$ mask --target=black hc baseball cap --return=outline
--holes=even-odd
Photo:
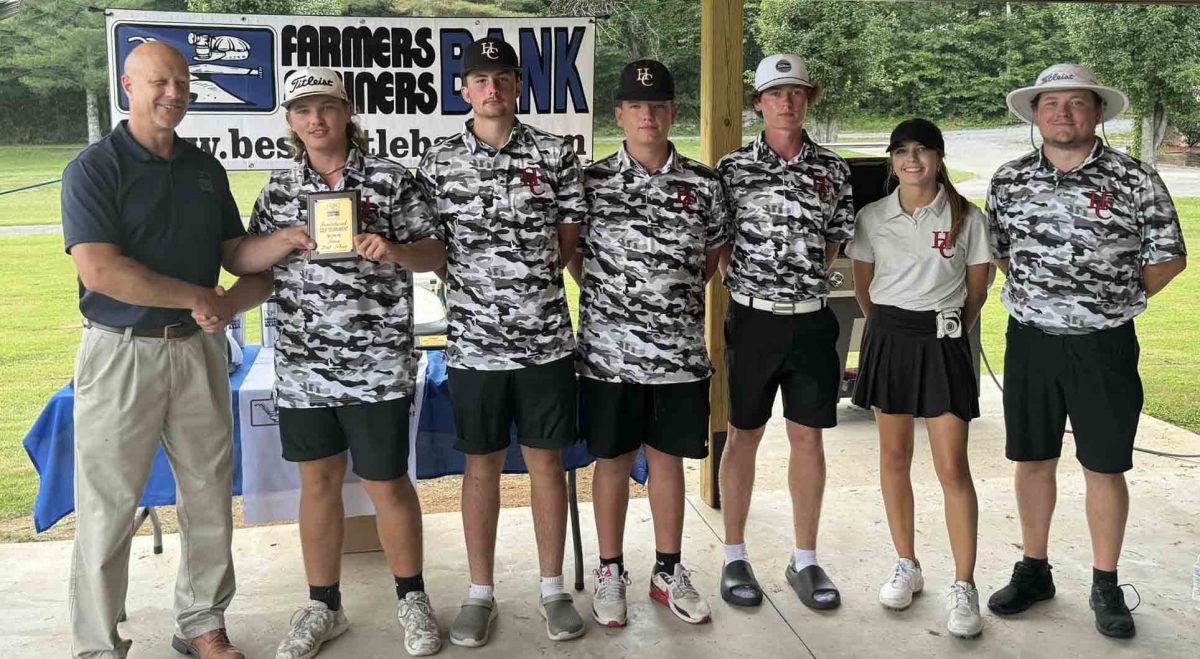
[[[635,61],[625,66],[621,73],[616,97],[617,101],[658,101],[675,100],[675,83],[672,75],[665,65],[655,60],[645,59]]]
[[[501,39],[490,37],[485,37],[473,42],[466,48],[463,59],[462,73],[464,77],[473,71],[494,69],[520,71],[520,66],[517,54],[511,45]]]
[[[913,141],[932,149],[944,154],[945,148],[943,136],[939,128],[931,121],[920,118],[914,118],[902,122],[895,128],[891,134],[887,151],[889,153],[906,141]]]

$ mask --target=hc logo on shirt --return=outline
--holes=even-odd
[[[812,181],[812,187],[821,201],[825,201],[828,191],[828,181],[826,175],[822,172],[814,172],[811,177]]]
[[[649,67],[645,68],[638,68],[638,71],[636,80],[644,86],[648,87],[652,86],[654,78]]]
[[[1114,196],[1104,188],[1097,192],[1083,193],[1089,197],[1089,209],[1093,210],[1097,218],[1102,219],[1109,219],[1114,208]]]
[[[682,210],[691,211],[696,201],[696,195],[692,188],[682,184],[677,186],[676,191],[676,200]]]
[[[531,194],[536,195],[540,195],[544,190],[540,176],[539,170],[535,167],[531,166],[526,166],[521,173],[521,185],[525,186],[529,189]]]
[[[940,254],[943,258],[949,259],[953,257],[953,245],[949,243],[950,231],[933,231],[933,243],[932,248],[938,250]]]
[[[369,194],[365,194],[361,200],[360,205],[360,217],[363,219],[372,219],[376,216],[379,209],[379,206],[372,201]]]

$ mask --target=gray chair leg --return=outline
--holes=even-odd
[[[583,573],[583,557],[581,543],[581,535],[579,523],[579,514],[576,481],[576,471],[573,469],[568,472],[568,488],[569,510],[571,525],[575,567],[575,578],[574,587],[576,591],[582,591],[584,587]]]
[[[162,532],[161,523],[154,507],[144,507],[139,509],[135,514],[133,526],[133,533],[136,533],[148,518],[151,522],[153,538],[153,554],[163,554]]]

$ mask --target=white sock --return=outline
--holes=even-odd
[[[724,544],[725,560],[725,564],[739,560],[748,560],[748,556],[745,543],[738,544]]]
[[[543,598],[553,595],[564,593],[564,579],[561,574],[554,577],[542,577],[540,583],[541,594]]]
[[[793,553],[792,562],[794,570],[799,571],[809,566],[817,565],[817,558],[815,550],[810,550],[794,548]]]
[[[468,596],[470,598],[486,600],[490,600],[494,599],[494,585],[480,585],[472,583],[470,584]]]

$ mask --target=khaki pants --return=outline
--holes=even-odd
[[[231,547],[232,414],[224,335],[195,334],[187,338],[170,340],[129,336],[91,328],[84,331],[75,367],[75,500],[77,521],[70,586],[72,655],[80,658],[125,657],[131,643],[117,635],[117,619],[125,607],[133,518],[160,443],[164,446],[177,482],[177,512],[181,538],[181,558],[174,595],[177,633],[187,639],[224,626],[223,614],[235,592]]]

